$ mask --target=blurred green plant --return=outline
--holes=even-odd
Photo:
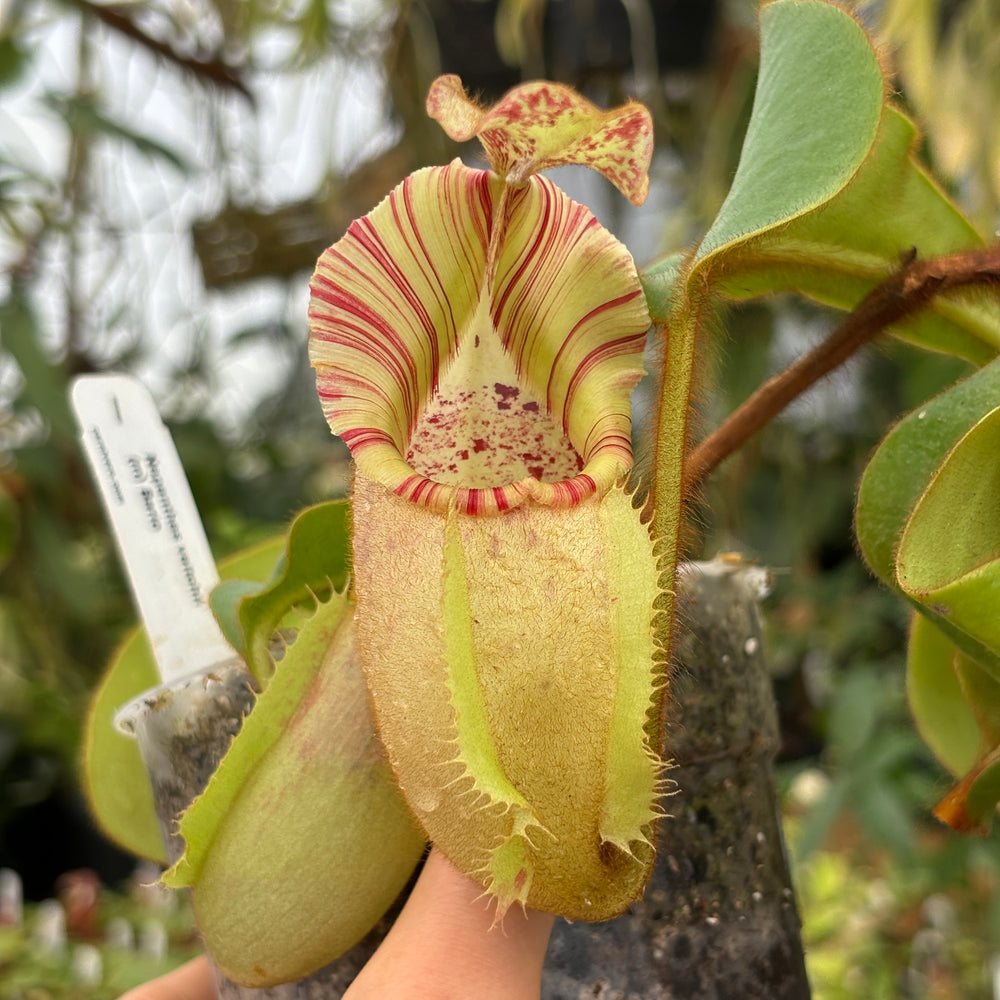
[[[842,837],[827,849],[795,863],[810,981],[815,1000],[854,1000],[861,997],[907,997],[949,1000],[993,1000],[991,969],[994,959],[992,916],[981,902],[995,891],[998,873],[995,860],[988,851],[963,852],[964,861],[954,865],[946,848],[929,837],[915,856],[906,861]],[[797,822],[790,818],[786,825],[794,838]]]
[[[166,902],[154,891],[135,886],[128,892],[101,891],[97,904],[99,915],[98,936],[51,935],[42,925],[52,919],[54,900],[26,904],[21,922],[0,925],[0,1000],[114,1000],[128,990],[170,970],[202,952],[189,905],[182,898]]]

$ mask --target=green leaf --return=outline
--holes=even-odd
[[[339,956],[364,936],[392,903],[409,878],[423,851],[424,839],[410,815],[376,739],[354,641],[353,606],[346,595],[334,592],[302,627],[205,790],[182,816],[179,829],[187,844],[186,853],[163,878],[171,887],[193,885],[193,901],[200,932],[214,959],[229,976],[246,985],[264,986],[309,974]]]
[[[873,572],[927,615],[967,655],[1000,677],[1000,655],[981,635],[971,633],[937,607],[938,601],[921,599],[915,590],[907,594],[897,576],[895,555],[908,520],[940,466],[968,432],[996,409],[1000,398],[1000,361],[993,362],[938,396],[899,422],[879,447],[865,471],[859,489],[855,520],[857,537],[864,556]],[[979,529],[966,515],[964,500],[952,506],[951,523],[937,540],[943,548],[954,536],[970,541]],[[961,477],[994,476],[989,466],[996,461],[984,447],[996,432],[995,428],[984,431],[975,454],[985,463],[980,471],[957,470]],[[940,492],[929,511],[920,516],[925,525],[933,522],[934,504],[942,502]],[[914,542],[912,535],[908,546],[933,546],[934,539]],[[971,600],[980,592],[982,584],[974,582]],[[947,558],[961,560],[959,554]]]
[[[1000,682],[954,646],[942,632],[923,616],[915,614],[908,649],[907,683],[910,706],[920,734],[946,768],[960,780],[936,806],[935,815],[950,826],[964,832],[984,833],[989,829],[1000,798]]]
[[[1000,362],[996,360],[901,421],[880,447],[866,470],[859,493],[856,526],[863,553],[875,571],[922,612],[912,626],[908,658],[908,690],[911,709],[920,733],[942,763],[961,779],[934,810],[939,819],[964,832],[986,832],[1000,798],[1000,630],[997,626],[997,594],[1000,582]]]
[[[210,607],[225,637],[245,662],[249,656],[242,626],[239,619],[239,608],[244,598],[259,594],[263,588],[261,584],[250,580],[237,579],[221,581],[213,589],[209,598]]]
[[[737,172],[727,198],[694,257],[696,271],[708,267],[750,239],[773,230],[827,202],[849,182],[873,145],[881,115],[884,84],[878,61],[862,27],[840,8],[817,0],[777,0],[761,9],[761,60],[754,105]]]
[[[965,696],[971,706],[982,740],[982,748],[986,750],[1000,745],[1000,682],[970,658],[957,650],[955,660],[955,669]]]
[[[900,265],[901,255],[914,249],[924,259],[984,244],[982,238],[912,157],[917,138],[915,126],[896,109],[886,106],[875,144],[849,184],[827,203],[728,255],[718,287],[726,294],[738,299],[791,289],[837,308],[850,309]],[[921,346],[959,356],[978,364],[987,363],[1000,349],[1000,312],[992,295],[963,293],[939,296],[913,318],[897,324],[893,332]]]
[[[93,695],[84,730],[81,764],[82,783],[94,816],[107,835],[132,853],[165,863],[166,857],[159,828],[155,815],[149,783],[135,740],[118,732],[111,721],[118,709],[146,690],[161,683],[144,631],[136,629],[125,641],[111,660],[101,683]],[[221,562],[219,568],[221,577],[265,574],[284,549],[285,539],[281,537]]]
[[[258,594],[268,587],[272,578],[279,576],[287,556],[287,542],[276,551],[280,540],[271,539],[240,552],[237,556],[240,576],[229,579],[221,579],[209,596],[209,604],[227,640],[245,660],[247,653],[242,626],[239,621],[239,606],[244,597]]]
[[[861,763],[862,768],[870,773],[891,772],[905,768],[915,757],[921,755],[922,746],[914,733],[884,726],[875,736],[868,752]]]
[[[882,442],[866,469],[860,485],[856,514],[856,530],[863,553],[872,571],[889,585],[895,585],[894,554],[905,520],[936,469],[967,430],[995,407],[1000,399],[1000,362],[994,362],[960,381],[899,421]]]
[[[255,588],[243,581],[223,585],[218,595],[212,594],[212,606],[230,639],[245,658],[250,668],[261,682],[266,682],[275,668],[270,646],[274,634],[288,614],[297,606],[312,608],[317,600],[345,587],[348,575],[350,548],[350,506],[346,500],[337,500],[316,505],[302,511],[292,523],[284,552],[273,573],[264,586]]]
[[[910,709],[920,735],[945,767],[954,775],[961,776],[973,767],[981,751],[982,741],[975,712],[965,694],[955,661],[962,655],[943,633],[921,614],[914,614],[907,648],[907,690]]]
[[[1000,657],[1000,478],[1000,396],[996,407],[974,424],[947,455],[914,508],[903,531],[896,560],[897,577],[903,592]]]

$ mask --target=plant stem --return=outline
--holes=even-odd
[[[694,372],[696,340],[707,304],[706,296],[695,294],[684,300],[684,308],[675,309],[668,327],[657,323],[657,332],[665,342],[665,353],[660,390],[651,503],[651,525],[661,572],[662,598],[657,607],[659,614],[656,621],[657,637],[664,659],[668,659],[673,619],[673,590],[680,545],[684,491],[684,467],[689,427]]]
[[[813,384],[845,361],[863,345],[892,325],[922,309],[939,293],[969,286],[1000,286],[1000,245],[921,261],[917,261],[915,250],[907,254],[900,268],[864,298],[837,328],[818,346],[762,385],[713,432],[694,448],[687,459],[684,474],[684,491],[695,489],[711,471]]]

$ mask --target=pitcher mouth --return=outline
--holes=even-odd
[[[477,516],[503,513],[528,503],[555,508],[568,508],[605,493],[632,468],[630,392],[643,374],[641,362],[649,319],[635,267],[625,248],[584,209],[544,178],[536,177],[510,192],[496,176],[455,162],[413,174],[321,257],[312,281],[310,350],[320,400],[330,426],[349,446],[360,474],[406,500],[442,513],[450,509]]]

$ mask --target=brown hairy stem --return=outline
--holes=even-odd
[[[716,429],[691,451],[685,463],[685,493],[697,487],[710,472],[814,383],[844,362],[863,345],[892,325],[924,308],[938,294],[964,287],[977,286],[1000,287],[1000,245],[918,261],[915,248],[906,254],[898,270],[866,296],[834,331],[819,345],[763,384]]]

